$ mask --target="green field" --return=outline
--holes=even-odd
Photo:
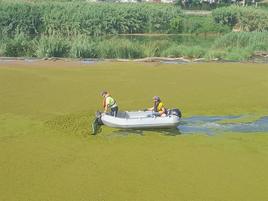
[[[268,133],[243,134],[235,133],[218,134],[213,136],[201,134],[170,136],[148,130],[141,135],[133,133],[124,135],[117,130],[104,127],[102,133],[95,136],[90,135],[90,123],[96,110],[101,109],[101,101],[100,92],[104,89],[109,90],[117,100],[121,110],[135,110],[151,106],[151,97],[159,94],[168,108],[180,107],[185,117],[196,115],[238,115],[242,114],[259,115],[268,115],[268,64],[212,63],[176,65],[153,63],[127,63],[107,62],[90,65],[79,64],[78,62],[7,62],[0,65],[0,200],[7,201],[63,201],[125,201],[129,200],[150,201],[176,200],[189,201],[261,201],[268,200]]]

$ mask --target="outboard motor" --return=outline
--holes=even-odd
[[[180,110],[178,109],[172,109],[168,110],[168,115],[174,115],[179,117],[180,119],[182,116],[182,114]]]

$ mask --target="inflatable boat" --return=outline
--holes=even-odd
[[[129,111],[123,112],[118,112],[117,117],[113,116],[108,113],[100,113],[96,115],[95,123],[100,125],[103,124],[107,126],[115,128],[134,129],[140,129],[161,128],[169,128],[176,127],[179,123],[181,117],[181,113],[179,109],[170,109],[172,110],[168,110],[167,116],[161,117],[158,113],[150,111],[139,111],[127,112]],[[96,130],[93,127],[93,131]]]

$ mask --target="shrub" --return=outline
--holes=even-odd
[[[4,53],[6,57],[7,56],[14,57],[27,56],[31,57],[34,56],[35,50],[35,45],[34,40],[32,40],[27,36],[23,33],[18,33],[13,37],[15,38],[9,38],[6,40]]]
[[[264,31],[268,30],[268,12],[262,9],[260,9],[253,7],[249,7],[229,6],[231,7],[226,7],[220,8],[213,10],[212,15],[215,21],[216,22],[223,25],[227,25],[231,27],[238,25],[241,30],[246,31]]]
[[[40,32],[42,28],[42,20],[40,7],[36,4],[14,1],[16,2],[0,2],[0,28],[1,32],[4,32],[9,35],[14,35],[16,34],[18,30],[28,35],[36,34]]]
[[[212,11],[212,15],[215,22],[223,25],[227,25],[232,27],[236,25],[238,22],[238,14],[240,10],[240,7],[236,6],[229,6],[231,7],[226,7],[218,8]]]
[[[268,31],[268,12],[260,9],[256,9],[251,7],[252,8],[243,9],[238,18],[239,23],[240,27],[243,31]]]
[[[173,30],[175,21],[176,21],[177,25],[179,25],[178,20],[181,15],[182,17],[182,13],[179,7],[175,6],[164,6],[162,5],[153,7],[155,6],[148,4],[143,4],[145,5],[149,8],[154,8],[153,10],[151,9],[151,13],[148,15],[147,13],[147,17],[148,21],[146,22],[144,21],[143,23],[149,28],[145,31],[148,32],[152,33],[154,32],[167,33]],[[146,10],[142,10],[145,12],[146,12]],[[172,28],[170,27],[173,26]],[[175,27],[178,28],[180,27]]]
[[[179,17],[173,18],[170,22],[170,28],[169,33],[182,33],[183,31],[183,18],[178,16]]]
[[[231,28],[226,25],[219,24],[215,23],[215,22],[211,16],[189,16],[188,18],[184,18],[183,27],[183,32],[186,33],[222,33],[229,32]]]

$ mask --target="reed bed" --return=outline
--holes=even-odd
[[[243,32],[239,33],[231,32],[231,33],[219,36],[208,44],[200,41],[189,41],[175,42],[172,40],[163,39],[153,40],[135,40],[122,37],[97,37],[97,38],[84,35],[79,35],[75,37],[64,37],[61,35],[44,35],[32,39],[24,34],[17,34],[12,38],[3,39],[0,43],[0,56],[12,56],[16,57],[21,56],[45,58],[43,57],[60,57],[83,58],[98,58],[111,59],[115,58],[130,59],[134,59],[148,57],[183,57],[192,59],[197,58],[206,58],[207,60],[216,59],[238,60],[239,61],[247,60],[255,55],[258,51],[267,52],[268,50],[268,32]]]
[[[174,20],[181,16],[182,12],[180,8],[171,5],[149,4],[144,3],[136,4],[123,4],[101,3],[75,2],[43,2],[39,3],[19,2],[0,2],[0,29],[2,34],[7,35],[14,35],[18,30],[29,35],[54,34],[60,34],[64,36],[75,36],[79,34],[85,34],[94,36],[98,36],[108,34],[133,33],[149,33],[153,32],[162,33],[167,33],[174,29]]]

